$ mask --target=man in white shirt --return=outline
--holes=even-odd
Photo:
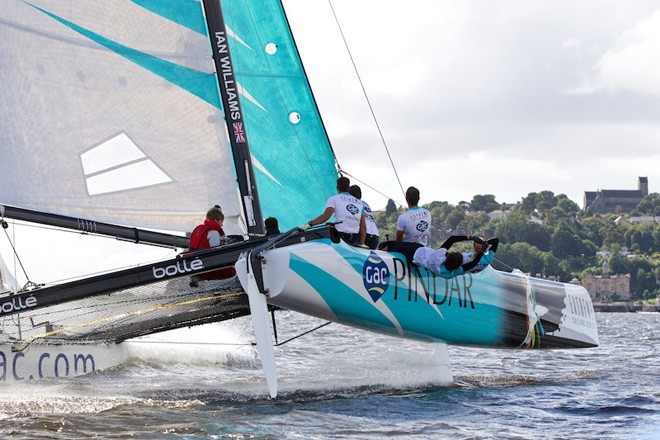
[[[369,205],[362,198],[361,188],[357,185],[352,185],[349,190],[350,194],[363,202],[363,209],[362,216],[364,217],[366,229],[366,237],[364,242],[360,242],[360,245],[365,245],[371,249],[376,249],[378,245],[380,237],[379,238],[379,233],[373,214]]]
[[[420,196],[418,188],[410,186],[406,192],[406,199],[409,208],[406,212],[400,215],[397,222],[396,242],[418,243],[426,247],[431,223],[431,215],[429,211],[418,206]]]
[[[363,209],[363,203],[349,193],[350,181],[347,177],[342,176],[337,179],[337,194],[329,198],[327,202],[325,211],[319,216],[300,228],[304,230],[308,227],[318,225],[324,223],[334,214],[335,220],[335,227],[341,238],[349,244],[356,245],[359,243],[363,243],[366,235],[366,228],[364,219],[362,215]]]

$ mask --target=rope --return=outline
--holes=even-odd
[[[28,281],[28,284],[32,284],[24,266],[10,237],[7,231],[8,225],[6,221],[2,220],[2,227],[9,243],[13,251],[14,255],[20,266],[23,273]]]
[[[505,263],[501,260],[497,258],[494,258],[494,261],[496,261],[506,267],[512,270],[515,270],[515,268]]]
[[[386,198],[392,200],[400,207],[406,206],[398,201],[394,201],[395,200],[391,197],[385,194],[372,186],[358,178],[343,170],[342,169],[342,173],[348,176],[352,179],[357,181],[367,187]]]
[[[343,41],[357,77],[359,83],[364,95],[373,119],[382,142],[399,185],[403,194],[406,195],[388,147],[369,98],[360,75],[344,34],[333,6],[331,0],[328,0],[329,5],[335,19],[339,31]]]
[[[273,345],[276,346],[280,346],[285,344],[291,341],[310,333],[328,325],[333,323],[329,321],[316,327],[312,329],[293,337],[280,343]]]
[[[215,346],[249,346],[254,345],[251,343],[230,343],[208,342],[195,342],[185,341],[185,345],[192,345]],[[175,341],[169,341],[161,340],[163,341],[155,340],[151,341],[143,340],[130,340],[129,342],[132,344],[138,343],[141,344],[174,344],[179,345],[183,342]]]

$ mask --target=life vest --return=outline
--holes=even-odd
[[[190,238],[190,242],[189,246],[191,251],[208,248],[210,247],[208,238],[208,234],[211,230],[215,230],[219,232],[221,237],[225,235],[224,231],[216,221],[212,220],[206,219],[204,224],[198,225],[193,231]],[[231,266],[193,276],[198,280],[210,280],[227,279],[236,275],[235,267]]]
[[[203,224],[197,226],[193,231],[190,238],[190,242],[189,246],[190,250],[195,250],[209,248],[210,246],[208,238],[208,234],[211,230],[215,230],[219,232],[221,237],[225,235],[223,230],[218,223],[214,220],[206,219]]]

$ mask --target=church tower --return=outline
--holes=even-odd
[[[641,192],[643,196],[647,196],[648,194],[648,177],[639,177],[638,182],[638,188],[640,192]]]

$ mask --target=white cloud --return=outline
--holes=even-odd
[[[576,88],[576,92],[583,93],[592,93],[603,90],[610,91],[626,90],[644,94],[660,94],[660,41],[660,9],[640,21],[632,28],[622,33],[615,43],[613,47],[606,51],[595,64],[593,76]]]
[[[573,48],[578,47],[582,44],[582,40],[580,39],[574,38],[570,38],[570,39],[563,41],[561,45],[562,49],[569,49]]]

